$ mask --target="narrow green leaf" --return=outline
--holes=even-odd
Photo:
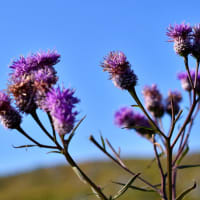
[[[103,137],[100,132],[100,136],[102,144],[104,151],[106,149],[105,142]]]
[[[156,191],[144,188],[141,188],[136,186],[130,185],[129,188],[132,189],[133,189],[145,192],[154,192]],[[113,183],[124,186],[125,184],[126,186],[126,184],[118,182],[113,182]]]
[[[67,140],[68,145],[69,143],[73,137],[75,133],[75,132],[82,122],[86,117],[85,115],[77,124],[71,132],[69,138]]]
[[[118,191],[117,195],[116,195],[111,199],[114,200],[118,198],[124,194],[129,187],[135,180],[140,174],[139,172],[138,174],[137,174],[128,181],[127,184],[126,184]]]
[[[23,148],[36,147],[38,145],[24,145],[20,146],[13,146],[13,148]]]
[[[177,162],[178,165],[181,163],[182,159],[186,156],[189,151],[189,147],[188,144],[181,156]]]
[[[62,154],[62,152],[58,151],[49,151],[51,152],[47,152],[47,154],[53,153],[57,153]]]
[[[181,200],[191,191],[196,188],[196,182],[194,182],[193,186],[192,186],[187,189],[181,194],[179,196],[176,200]]]
[[[184,169],[189,168],[200,167],[200,164],[196,164],[192,165],[181,165],[176,168],[180,169]]]
[[[141,107],[138,105],[130,105],[133,107]]]

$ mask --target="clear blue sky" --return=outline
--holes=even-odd
[[[170,1],[150,0],[145,0],[36,0],[32,1],[22,0],[1,1],[0,12],[0,72],[1,76],[0,83],[0,89],[6,88],[9,71],[8,66],[14,58],[41,50],[56,49],[61,55],[61,61],[56,67],[60,78],[59,82],[67,87],[72,87],[76,89],[76,95],[82,100],[78,107],[80,112],[79,119],[86,114],[87,118],[81,126],[71,145],[70,150],[77,161],[96,159],[102,159],[106,157],[88,141],[89,135],[93,133],[95,137],[99,137],[99,131],[112,142],[115,147],[121,146],[123,156],[151,156],[152,146],[133,132],[119,129],[113,124],[113,115],[116,109],[125,105],[130,105],[134,103],[126,91],[118,90],[108,79],[108,74],[102,72],[99,64],[107,53],[112,50],[120,50],[125,53],[139,79],[137,88],[138,94],[141,95],[141,89],[148,84],[157,83],[165,96],[169,89],[181,89],[180,84],[176,77],[176,73],[184,69],[183,60],[173,52],[172,43],[167,43],[166,28],[169,24],[188,22],[192,24],[199,23],[199,15],[200,2],[193,0],[189,2],[185,0]],[[12,145],[21,145],[29,143],[26,139],[15,131],[7,130],[0,126],[0,171],[1,175],[42,166],[53,165],[66,162],[62,156],[47,154],[43,149],[13,149]],[[29,117],[24,117],[23,128],[44,143],[48,140]],[[200,137],[198,131],[198,120],[190,141],[192,151],[199,151],[199,143]],[[41,114],[42,119],[48,127],[45,115]]]

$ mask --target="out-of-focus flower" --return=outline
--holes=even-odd
[[[191,54],[192,48],[191,40],[192,36],[192,30],[191,26],[183,23],[179,25],[177,24],[173,26],[170,25],[167,29],[167,36],[172,40],[168,40],[174,42],[174,48],[175,52],[181,56],[187,56],[190,52]]]
[[[77,111],[72,111],[75,106],[79,101],[79,99],[73,96],[74,94],[74,90],[68,89],[64,89],[64,87],[61,91],[60,87],[56,87],[58,88],[52,89],[47,93],[45,103],[43,109],[47,111],[51,114],[53,121],[55,129],[58,133],[60,136],[68,133],[73,129],[75,121],[75,118],[78,113]]]
[[[124,53],[120,51],[114,52],[115,51],[111,52],[105,57],[103,63],[100,65],[103,67],[103,71],[108,71],[110,75],[110,80],[111,78],[115,85],[115,86],[122,89],[127,89],[127,90],[132,88],[135,87],[135,86],[137,82],[137,77],[131,69],[130,64],[127,60],[127,59]]]
[[[193,39],[192,50],[192,54],[195,58],[200,59],[200,24],[196,25],[193,27]]]
[[[174,108],[174,113],[175,115],[178,114],[178,113],[180,109],[179,103],[182,101],[182,96],[180,92],[176,91],[169,91],[168,96],[166,100],[166,112],[171,115],[172,114],[172,110],[171,99],[173,99],[173,103],[174,107],[173,110]]]
[[[17,110],[16,110],[10,105],[11,101],[8,95],[0,91],[0,120],[4,126],[5,127],[11,129],[13,129],[18,128],[21,122],[21,117]]]
[[[164,112],[164,106],[162,102],[162,96],[160,92],[155,84],[151,85],[153,86],[148,86],[144,87],[144,88],[142,92],[144,96],[146,107],[151,113],[154,117],[158,117],[159,118],[163,116]]]
[[[178,78],[181,82],[182,88],[187,91],[191,91],[192,89],[192,87],[189,80],[188,73],[186,72],[179,72],[177,76]],[[200,73],[198,73],[197,77],[196,88],[197,94],[200,94]],[[190,74],[193,82],[194,84],[195,78],[195,70],[190,70]]]
[[[139,113],[135,113],[131,108],[126,107],[122,107],[122,108],[118,110],[115,114],[114,119],[115,119],[114,121],[117,126],[128,129],[134,129],[138,132],[137,133],[145,137],[150,138],[151,138],[151,136],[154,132],[147,118],[143,115]]]
[[[13,96],[15,100],[16,104],[20,111],[27,113],[30,113],[38,107],[42,108],[41,107],[42,102],[50,88],[57,82],[58,78],[56,75],[56,72],[53,66],[54,65],[59,62],[60,56],[57,52],[53,51],[46,52],[39,52],[31,55],[27,57],[20,57],[19,60],[14,61],[10,67],[14,71],[10,74],[9,87],[9,91]]]

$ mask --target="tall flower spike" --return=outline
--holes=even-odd
[[[179,103],[182,101],[182,96],[180,92],[176,91],[169,91],[168,96],[166,100],[166,112],[171,115],[172,114],[172,110],[171,99],[173,98],[174,109],[174,113],[175,115],[178,114],[178,113],[180,109]]]
[[[149,122],[145,116],[138,113],[136,113],[130,108],[126,107],[122,107],[122,108],[118,110],[115,114],[114,119],[115,119],[114,121],[117,126],[128,129],[135,129],[138,134],[145,137],[149,139],[155,131],[151,130],[151,126]]]
[[[190,52],[191,54],[192,48],[191,40],[192,36],[192,28],[188,25],[183,23],[179,25],[177,24],[173,26],[170,25],[167,29],[167,35],[171,40],[168,41],[174,42],[174,48],[175,52],[181,56],[187,56]]]
[[[131,69],[130,64],[127,60],[127,59],[124,53],[120,51],[118,52],[119,51],[113,52],[115,51],[111,52],[105,57],[103,62],[101,65],[102,68],[103,66],[103,71],[108,71],[110,75],[110,80],[111,78],[116,87],[123,89],[127,89],[127,90],[132,88],[135,87],[135,86],[137,82],[137,77]]]
[[[144,96],[146,107],[151,113],[154,117],[158,117],[159,118],[163,116],[164,112],[164,107],[162,101],[162,96],[159,91],[156,85],[154,83],[152,86],[148,86],[144,87],[143,91],[142,92]]]
[[[5,127],[11,129],[13,129],[18,128],[21,122],[21,117],[19,113],[10,105],[11,101],[8,95],[0,91],[0,120],[4,126]]]
[[[200,24],[196,25],[193,27],[193,43],[192,50],[192,54],[195,58],[200,59]]]
[[[68,89],[64,89],[64,87],[61,91],[60,87],[55,88],[57,89],[51,89],[47,94],[45,104],[43,108],[43,109],[47,111],[51,114],[55,128],[55,129],[58,133],[60,136],[64,135],[68,133],[73,129],[75,121],[75,118],[78,113],[77,111],[72,111],[75,106],[79,101],[80,100],[73,96],[74,94],[74,90]]]

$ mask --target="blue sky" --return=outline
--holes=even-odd
[[[5,89],[7,85],[7,78],[10,71],[8,66],[14,58],[41,50],[56,49],[61,55],[61,61],[56,67],[59,77],[59,83],[76,89],[76,96],[81,99],[78,109],[80,113],[78,117],[87,116],[77,133],[71,145],[70,150],[76,161],[82,161],[94,159],[105,159],[104,155],[89,142],[88,138],[91,133],[98,138],[100,132],[109,139],[115,147],[121,147],[122,156],[152,156],[152,146],[133,132],[119,129],[113,123],[113,113],[122,106],[135,104],[126,91],[118,90],[108,79],[108,74],[103,73],[99,65],[105,55],[111,50],[120,50],[125,53],[139,79],[136,89],[140,97],[142,87],[156,82],[165,97],[169,89],[182,89],[176,77],[177,72],[184,71],[183,60],[173,52],[172,44],[167,42],[166,27],[170,24],[188,22],[193,25],[199,22],[199,8],[200,4],[198,0],[185,1],[181,0],[173,1],[145,0],[76,0],[72,1],[66,0],[37,0],[31,1],[17,0],[1,1],[0,14],[1,35],[0,39],[1,49],[0,69],[1,79],[0,89]],[[48,154],[46,150],[36,149],[14,149],[11,145],[21,145],[29,143],[25,138],[15,131],[7,130],[0,126],[0,155],[1,159],[0,170],[1,175],[13,173],[20,171],[48,165],[55,165],[66,162],[62,156]],[[22,127],[33,136],[45,144],[49,142],[29,116],[24,116]],[[199,143],[198,124],[200,120],[197,119],[190,142],[192,151],[199,151]],[[48,122],[44,114],[40,112],[41,118],[48,128]],[[186,106],[186,100],[181,106]]]

